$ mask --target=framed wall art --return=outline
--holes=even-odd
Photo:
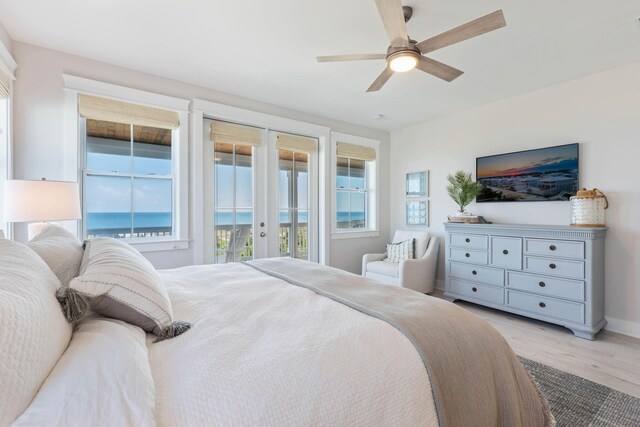
[[[412,172],[406,174],[406,197],[428,197],[428,171],[422,171],[418,172]]]
[[[429,225],[428,200],[424,199],[425,200],[416,200],[406,201],[406,225],[411,226],[424,226],[428,227]]]

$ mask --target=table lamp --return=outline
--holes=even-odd
[[[4,220],[8,222],[39,222],[34,224],[29,224],[29,239],[35,236],[48,221],[76,220],[81,218],[81,212],[79,198],[78,186],[77,182],[53,181],[44,179],[38,181],[24,180],[9,180],[5,182],[4,193]]]

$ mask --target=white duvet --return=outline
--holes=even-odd
[[[150,364],[155,385],[156,421],[159,426],[223,426],[382,425],[438,425],[428,376],[418,353],[407,338],[390,325],[307,290],[268,276],[242,264],[228,264],[217,266],[199,266],[161,272],[167,286],[176,319],[193,322],[193,328],[182,336],[154,344],[147,340]]]
[[[30,405],[16,421],[16,426],[181,426],[405,426],[438,425],[429,379],[419,355],[408,339],[389,324],[307,290],[265,275],[241,263],[215,266],[196,266],[162,272],[172,303],[175,319],[193,322],[191,330],[175,338],[156,343],[139,328],[113,319],[91,318],[83,321],[64,353]]]

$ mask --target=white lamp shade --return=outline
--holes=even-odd
[[[59,221],[64,220],[73,220],[82,218],[79,200],[78,183],[72,182],[39,180],[41,181],[15,180],[9,180],[5,182],[4,195],[4,220],[8,222]]]

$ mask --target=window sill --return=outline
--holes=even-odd
[[[348,239],[369,238],[374,238],[379,237],[379,231],[375,230],[362,230],[360,231],[350,230],[348,231],[337,231],[332,233],[331,236],[332,240]]]
[[[189,249],[189,240],[180,240],[176,239],[170,240],[153,240],[131,239],[122,239],[123,242],[130,245],[142,253],[147,252],[168,251]]]

